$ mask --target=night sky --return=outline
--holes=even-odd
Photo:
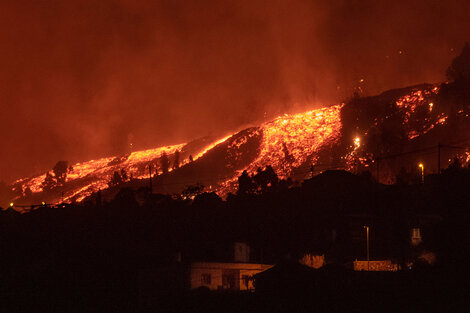
[[[354,87],[360,85],[368,96],[388,89],[426,82],[440,82],[445,80],[445,69],[470,38],[470,1],[379,1],[375,0],[353,1],[289,1],[153,0],[34,0],[2,0],[0,5],[0,143],[3,150],[0,157],[0,180],[10,183],[13,179],[50,169],[59,159],[74,162],[126,152],[131,141],[139,149],[187,141],[205,135],[221,135],[281,114],[337,103],[352,94]]]

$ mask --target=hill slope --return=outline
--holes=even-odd
[[[148,186],[149,164],[152,172],[153,192],[166,193],[178,193],[187,186],[199,183],[205,186],[207,191],[214,191],[223,196],[236,190],[237,177],[245,170],[250,174],[270,164],[281,178],[291,177],[300,180],[327,169],[343,169],[358,172],[374,167],[378,156],[385,156],[421,148],[427,144],[442,142],[450,131],[444,129],[458,125],[468,125],[467,112],[463,109],[452,114],[452,123],[448,123],[449,113],[447,100],[440,95],[440,86],[426,84],[384,92],[378,96],[352,99],[345,104],[341,104],[292,115],[285,115],[256,127],[249,128],[224,138],[204,138],[187,143],[134,152],[123,156],[116,156],[75,164],[69,169],[64,184],[46,192],[43,185],[46,174],[18,180],[12,186],[21,192],[14,201],[27,203],[50,203],[80,201],[96,192],[107,188],[113,173],[124,171],[132,179],[120,186]],[[392,182],[397,171],[403,162],[383,159],[383,174],[378,179],[383,182]],[[167,154],[170,165],[174,162],[176,150],[180,155],[180,166],[165,173],[154,171],[161,167],[160,160],[163,153]],[[189,160],[190,154],[194,160]]]

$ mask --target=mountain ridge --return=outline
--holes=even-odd
[[[364,97],[355,96],[344,103],[296,114],[279,116],[275,119],[216,140],[200,139],[185,143],[133,152],[122,156],[115,156],[74,164],[68,172],[64,184],[46,192],[43,187],[46,173],[35,177],[21,179],[12,184],[12,189],[19,189],[14,202],[41,203],[79,202],[92,195],[112,187],[109,183],[114,172],[124,171],[131,179],[118,186],[136,188],[149,186],[149,165],[152,176],[153,193],[180,193],[186,186],[198,184],[205,186],[205,191],[214,192],[222,196],[236,191],[237,179],[243,171],[253,174],[269,165],[273,167],[279,177],[301,181],[305,178],[328,169],[343,169],[356,173],[370,170],[376,166],[377,158],[422,146],[423,137],[442,137],[436,133],[449,134],[441,129],[447,127],[449,101],[440,95],[441,88],[447,88],[447,83],[439,85],[423,84],[386,91],[376,96]],[[374,177],[382,183],[392,183],[400,164],[383,163],[381,177]],[[168,173],[161,173],[161,158],[163,154],[168,156],[169,166],[175,162],[175,153],[179,154],[179,166],[169,169]],[[456,114],[467,115],[459,124],[466,123],[468,115],[465,107]],[[433,138],[436,143],[443,138]]]

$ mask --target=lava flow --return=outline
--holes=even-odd
[[[316,152],[328,146],[332,146],[339,140],[341,133],[341,127],[340,112],[342,105],[336,105],[326,108],[324,108],[290,116],[286,115],[278,118],[271,122],[265,123],[262,127],[263,137],[258,158],[246,169],[249,172],[254,172],[258,167],[262,168],[270,164],[281,178],[289,177],[292,172],[293,168],[297,168],[306,162],[315,163],[319,157]]]
[[[159,158],[163,153],[172,154],[177,150],[180,150],[185,144],[179,144],[177,145],[169,146],[133,152],[128,155],[117,157],[111,157],[98,159],[72,165],[66,176],[66,187],[70,186],[72,188],[65,188],[61,196],[61,200],[66,202],[75,201],[79,202],[89,195],[101,189],[107,189],[111,174],[115,171],[119,171],[124,168],[130,177],[137,179],[144,178],[148,173],[145,168],[145,165]],[[44,192],[43,183],[46,177],[46,173],[31,179],[19,180],[13,184],[23,183],[23,190],[29,189],[34,193]],[[82,185],[79,181],[85,181]]]
[[[234,176],[222,182],[218,187],[214,189],[217,193],[223,196],[236,190],[237,177],[245,170],[250,174],[254,174],[258,168],[264,169],[267,165],[271,166],[281,179],[289,178],[295,169],[307,165],[307,169],[318,161],[320,150],[330,148],[337,144],[341,134],[341,126],[340,113],[342,105],[336,105],[329,107],[310,111],[293,115],[286,115],[279,117],[272,121],[265,123],[256,131],[261,133],[262,139],[259,148],[259,153],[253,162],[246,167],[242,168],[235,172]],[[303,174],[307,174],[304,169]]]
[[[37,200],[44,199],[50,202],[79,202],[96,191],[107,189],[114,172],[125,172],[129,183],[149,178],[149,168],[158,168],[159,160],[162,154],[166,154],[171,162],[175,162],[176,154],[182,154],[178,167],[169,167],[169,172],[160,178],[162,173],[154,170],[151,174],[161,185],[155,184],[154,191],[159,192],[179,193],[184,186],[200,183],[206,186],[206,191],[214,191],[223,196],[236,191],[237,178],[245,170],[251,174],[270,165],[281,179],[290,178],[301,180],[313,173],[313,168],[317,169],[329,162],[336,168],[351,170],[368,167],[374,163],[374,155],[371,148],[375,136],[387,136],[387,128],[383,126],[393,120],[394,127],[404,134],[403,140],[411,142],[417,137],[424,135],[437,126],[445,124],[447,116],[434,105],[434,101],[440,89],[432,84],[391,91],[375,97],[354,99],[345,104],[341,104],[292,115],[283,115],[258,127],[253,127],[217,140],[183,143],[175,145],[135,152],[122,156],[98,159],[72,165],[69,169],[64,183],[55,189],[44,191],[45,174],[35,177],[18,180],[12,186],[21,186],[23,197],[32,194]],[[210,176],[210,180],[203,176]]]

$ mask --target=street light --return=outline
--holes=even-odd
[[[369,267],[370,262],[369,245],[369,226],[364,226],[362,227],[366,229],[367,248],[367,269],[369,272],[370,266]]]
[[[424,185],[424,166],[421,162],[418,166],[419,166],[420,169],[421,167],[421,180]]]

